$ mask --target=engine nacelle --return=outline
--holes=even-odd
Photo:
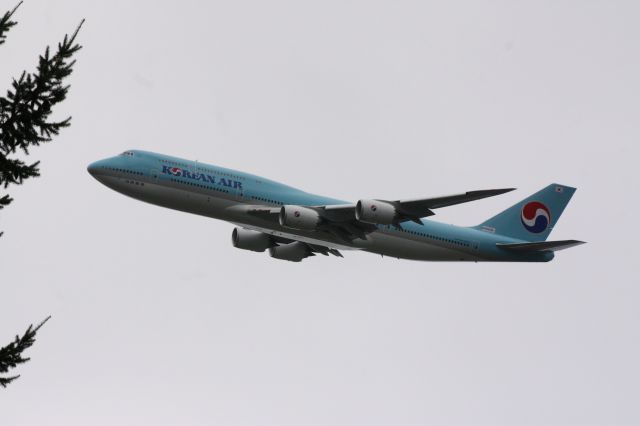
[[[398,218],[398,214],[395,206],[388,202],[377,200],[359,200],[356,205],[355,214],[357,220],[363,222],[373,224],[387,225],[394,224]]]
[[[281,207],[279,215],[279,222],[281,226],[294,229],[303,230],[315,230],[321,221],[321,218],[318,212],[310,208],[293,205],[285,205]]]
[[[312,254],[308,247],[304,243],[298,242],[294,242],[288,244],[271,247],[269,249],[269,255],[273,258],[295,262],[299,262]]]
[[[241,249],[257,252],[263,252],[274,245],[274,244],[270,236],[264,233],[256,231],[239,228],[234,228],[232,235],[232,242],[234,247]]]

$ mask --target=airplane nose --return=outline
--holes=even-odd
[[[92,175],[94,177],[98,169],[97,162],[95,162],[90,164],[89,164],[87,168],[88,173]]]
[[[100,177],[105,174],[105,170],[108,165],[108,160],[98,160],[88,165],[87,168],[88,173],[92,175],[95,178],[99,180],[99,176]]]

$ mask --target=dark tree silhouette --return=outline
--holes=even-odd
[[[0,186],[4,189],[13,184],[20,185],[27,179],[39,176],[39,162],[27,164],[20,160],[12,157],[19,151],[28,156],[29,148],[51,141],[53,136],[57,135],[61,129],[70,125],[70,117],[60,121],[53,121],[49,119],[53,106],[63,101],[66,97],[69,86],[64,84],[65,80],[71,73],[75,62],[71,57],[82,48],[74,41],[84,21],[83,20],[70,38],[65,34],[64,40],[58,44],[55,54],[51,55],[49,46],[39,58],[36,73],[23,72],[18,79],[13,79],[5,98],[0,96]],[[0,374],[4,374],[18,365],[27,362],[30,358],[24,358],[21,354],[35,342],[36,333],[49,317],[33,329],[31,325],[22,337],[16,336],[15,341],[0,349]],[[13,9],[0,17],[0,45],[5,43],[7,33],[16,23],[12,18],[22,1]],[[0,194],[0,210],[14,201],[6,194]],[[5,387],[20,376],[0,377],[0,386]]]
[[[34,328],[31,324],[22,337],[16,336],[14,341],[8,345],[0,349],[0,374],[5,374],[11,369],[30,360],[30,358],[24,358],[21,354],[35,342],[35,337],[38,330],[48,321],[50,317],[48,317]],[[5,377],[0,376],[0,384],[4,389],[10,383],[18,378],[19,375],[15,376]]]
[[[0,185],[5,189],[12,184],[21,185],[26,179],[39,176],[39,162],[27,164],[18,159],[9,157],[20,151],[29,155],[29,148],[51,141],[53,136],[57,135],[61,129],[70,125],[71,117],[58,121],[50,121],[53,106],[65,100],[69,87],[63,83],[71,73],[75,62],[71,57],[82,48],[74,41],[84,21],[83,20],[71,37],[65,35],[64,40],[58,44],[55,54],[51,55],[49,46],[39,58],[36,73],[23,72],[18,79],[13,79],[10,90],[6,92],[6,97],[0,97]],[[14,9],[5,13],[0,20],[0,45],[5,43],[7,33],[16,23],[12,18],[22,1]],[[0,194],[0,210],[14,201],[6,194]]]

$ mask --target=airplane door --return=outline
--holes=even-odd
[[[150,178],[153,184],[157,182],[159,178],[160,172],[158,169],[151,168],[148,172]]]
[[[239,201],[243,201],[244,199],[244,190],[241,185],[240,187],[236,189],[236,191],[235,195],[237,200]]]
[[[471,241],[471,246],[474,251],[479,251],[479,242],[477,241]]]

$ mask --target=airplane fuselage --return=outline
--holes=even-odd
[[[515,253],[500,248],[496,244],[522,242],[520,240],[474,228],[456,226],[425,219],[422,224],[406,222],[399,227],[391,225],[379,225],[364,238],[345,239],[327,232],[302,230],[285,227],[272,219],[246,213],[249,207],[256,206],[275,208],[286,205],[305,206],[326,206],[348,204],[344,201],[316,195],[261,177],[215,166],[144,151],[127,151],[121,155],[92,163],[88,169],[95,178],[108,187],[127,196],[159,206],[227,221],[247,229],[261,232],[275,237],[343,250],[355,249],[402,259],[441,261],[509,261],[544,262],[553,259],[553,252]]]

